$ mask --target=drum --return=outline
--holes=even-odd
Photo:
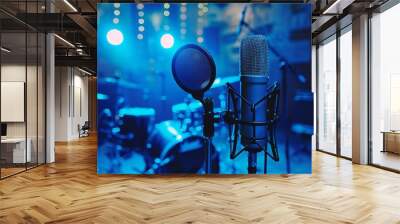
[[[202,104],[198,101],[195,101],[189,104],[189,109],[191,113],[191,116],[192,124],[191,128],[196,128],[203,125],[203,108]],[[191,130],[194,131],[196,130]]]
[[[203,114],[203,108],[200,102],[198,101],[193,101],[189,103],[183,103],[177,104],[172,106],[173,119],[179,121],[179,129],[184,132],[188,131],[194,133],[201,133],[202,122]]]
[[[142,108],[137,107],[133,108],[123,108],[119,110],[118,115],[118,124],[115,133],[121,141],[121,144],[126,147],[131,147],[145,149],[146,147],[146,142],[148,138],[150,130],[152,130],[155,118],[155,110],[152,108]]]
[[[154,160],[148,173],[164,174],[179,173],[204,173],[204,164],[207,148],[204,138],[201,136],[191,134],[187,132],[181,132],[179,128],[179,122],[175,121],[165,121],[156,125],[154,130],[150,136],[147,146],[148,146],[148,155]],[[215,149],[214,145],[212,145],[212,173],[218,173],[219,169],[219,157]]]
[[[149,170],[148,164],[147,157],[139,152],[122,147],[122,146],[110,143],[106,143],[99,146],[98,151],[98,163],[102,163],[97,172],[107,174],[143,174],[148,168]]]
[[[179,103],[181,104],[177,104],[173,105],[171,109],[172,109],[173,119],[174,120],[178,121],[180,126],[180,130],[185,131],[187,131],[189,126],[191,125],[190,112],[189,108],[188,107],[189,104],[185,103]]]

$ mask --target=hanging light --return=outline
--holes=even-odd
[[[174,38],[171,34],[167,33],[168,34],[164,34],[161,38],[160,40],[161,46],[164,48],[168,48],[166,49],[173,47],[174,43]]]

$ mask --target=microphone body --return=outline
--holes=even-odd
[[[243,39],[241,43],[240,54],[240,94],[243,98],[240,102],[241,111],[240,112],[240,118],[241,122],[240,127],[240,140],[242,145],[245,146],[248,153],[248,169],[249,173],[256,173],[257,163],[257,153],[260,152],[265,145],[268,135],[265,125],[256,125],[257,122],[267,122],[267,101],[263,99],[267,93],[268,83],[268,50],[266,38],[260,35],[252,35]]]

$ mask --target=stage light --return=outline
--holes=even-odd
[[[117,17],[118,16],[120,15],[120,11],[119,10],[115,10],[114,13]]]
[[[171,48],[174,44],[174,37],[170,34],[165,34],[161,37],[160,42],[163,48]]]
[[[140,24],[144,24],[144,20],[145,19],[141,18],[139,19],[138,20],[139,25]]]
[[[111,29],[113,30],[108,31],[107,35],[107,39],[110,44],[113,45],[119,45],[123,42],[124,38],[122,32],[116,29]]]
[[[144,4],[140,3],[138,4],[137,5],[137,9],[142,10],[144,8]]]
[[[118,18],[114,18],[113,21],[114,24],[118,24],[119,23],[119,19]]]
[[[138,29],[141,33],[142,32],[145,30],[144,26],[139,26]]]
[[[144,12],[143,11],[139,11],[138,14],[139,17],[143,17],[144,16]]]
[[[114,3],[114,7],[116,8],[120,8],[120,3]]]
[[[203,37],[198,37],[197,40],[198,43],[203,43],[204,41]]]
[[[142,40],[144,38],[143,34],[139,33],[137,36],[137,38],[138,40]]]
[[[170,14],[170,12],[168,11],[164,11],[164,16],[168,17]]]

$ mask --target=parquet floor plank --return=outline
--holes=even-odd
[[[72,142],[56,144],[56,163],[42,166],[0,181],[0,223],[164,223],[316,223],[400,223],[400,175],[368,166],[355,165],[348,161],[318,152],[313,152],[313,175],[280,175],[258,176],[237,175],[233,176],[196,176],[192,175],[166,176],[96,175],[96,158],[97,142],[93,136]]]

